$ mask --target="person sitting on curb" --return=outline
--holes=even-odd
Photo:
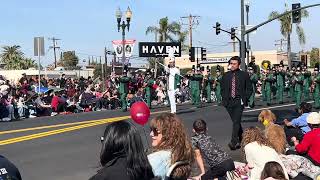
[[[290,142],[290,140],[292,137],[296,137],[297,139],[301,141],[304,135],[305,134],[311,130],[307,122],[307,117],[310,113],[312,110],[312,106],[310,103],[302,102],[300,105],[299,110],[298,110],[300,115],[299,117],[294,119],[290,121],[287,119],[284,120],[285,128],[284,127],[287,138],[287,141]]]
[[[200,168],[201,172],[199,176],[194,177],[194,179],[199,179],[203,180],[212,179],[216,180],[225,176],[227,172],[235,170],[234,162],[231,158],[228,153],[227,153],[214,141],[212,137],[207,135],[207,129],[206,122],[200,118],[193,123],[193,132],[196,134],[192,138],[192,143],[195,153],[197,163]],[[207,164],[209,164],[210,168],[206,173],[204,167],[203,158]]]
[[[306,133],[302,141],[300,142],[298,141],[296,137],[292,137],[292,139],[291,139],[294,144],[297,153],[301,154],[306,153],[305,157],[311,160],[315,165],[320,166],[320,114],[316,112],[312,112],[307,118],[307,122],[309,126],[312,130],[310,132]]]

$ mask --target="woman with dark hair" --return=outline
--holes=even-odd
[[[101,139],[102,143],[102,147],[100,157],[100,162],[103,167],[99,170],[97,174],[90,178],[90,180],[114,180],[118,179],[125,180],[149,180],[154,178],[153,172],[146,155],[144,151],[143,144],[141,138],[137,129],[127,122],[125,121],[118,121],[120,122],[115,122],[108,125],[105,130],[104,135]]]
[[[263,170],[261,174],[261,180],[270,179],[283,180],[287,180],[286,176],[285,175],[284,171],[282,167],[279,163],[274,161],[271,161],[266,163]]]
[[[160,176],[163,180],[165,178],[166,174],[169,170],[169,167],[177,162],[185,162],[186,164],[177,167],[173,172],[172,177],[178,179],[186,179],[189,177],[191,170],[191,165],[194,158],[192,146],[189,138],[188,137],[182,122],[176,115],[169,113],[164,113],[151,120],[150,127],[151,130],[150,135],[152,139],[152,152],[148,157],[150,163],[152,167],[153,171],[156,176]]]

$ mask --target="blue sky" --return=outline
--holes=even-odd
[[[199,20],[199,24],[194,31],[193,42],[195,46],[207,46],[209,52],[228,52],[232,50],[232,46],[227,44],[230,40],[230,36],[223,34],[216,36],[212,27],[218,20],[222,27],[227,29],[240,24],[240,0],[137,0],[57,0],[53,1],[43,0],[10,0],[6,1],[1,1],[0,10],[0,15],[2,23],[0,34],[0,46],[17,44],[21,46],[27,57],[33,57],[33,37],[38,36],[45,36],[47,49],[51,42],[46,39],[52,37],[60,38],[59,45],[64,50],[75,50],[78,56],[82,59],[87,58],[87,54],[99,56],[103,54],[104,45],[112,49],[111,41],[117,39],[121,39],[121,34],[117,30],[115,16],[115,10],[119,7],[124,11],[129,5],[132,10],[133,14],[130,31],[127,35],[127,38],[134,39],[138,41],[154,41],[154,35],[145,35],[146,28],[151,25],[157,25],[159,19],[166,16],[172,21],[180,21],[180,16],[186,16],[190,14],[202,16]],[[302,49],[308,50],[312,47],[320,47],[320,33],[319,29],[320,25],[320,7],[309,9],[310,17],[302,21],[307,39],[305,47],[300,47],[294,31],[292,43],[293,45],[293,50],[298,51]],[[279,29],[279,23],[275,21],[259,29],[255,34],[251,36],[251,43],[253,50],[270,50],[275,49],[275,40],[282,38]],[[257,24],[267,19],[270,12],[274,10],[282,12],[284,9],[284,0],[251,0],[250,17],[251,24]],[[53,51],[49,50],[45,58],[43,58],[43,63],[48,64],[53,62]],[[300,2],[304,5],[319,3],[319,0],[304,0]],[[290,4],[298,1],[286,0]],[[137,53],[137,45],[134,52]],[[144,63],[140,61],[135,63]]]

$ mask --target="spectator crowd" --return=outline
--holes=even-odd
[[[121,179],[125,180],[156,179],[194,179],[198,180],[221,179],[235,180],[244,179],[256,180],[275,179],[283,180],[294,179],[320,179],[320,114],[312,111],[312,105],[303,101],[299,108],[299,117],[292,119],[277,119],[276,115],[270,110],[262,110],[258,118],[262,128],[252,127],[245,129],[242,135],[240,152],[242,156],[242,162],[235,161],[230,154],[221,147],[209,134],[210,130],[207,126],[205,120],[199,119],[193,122],[193,135],[190,139],[181,119],[176,114],[164,113],[152,119],[149,124],[151,145],[149,151],[145,151],[140,134],[135,125],[127,121],[115,122],[108,125],[101,139],[102,145],[100,156],[101,169],[89,180]],[[2,121],[8,121],[18,118],[27,118],[37,116],[50,116],[58,114],[75,113],[91,111],[99,111],[105,109],[117,109],[121,107],[118,89],[119,84],[117,75],[110,77],[104,82],[99,78],[77,79],[67,78],[63,75],[57,79],[49,79],[41,77],[41,93],[36,93],[39,80],[35,77],[29,77],[24,74],[17,84],[0,77],[0,114]],[[128,102],[134,102],[140,98],[144,99],[144,74],[136,74],[129,84]],[[0,178],[9,177],[13,179],[21,179],[18,169],[4,157],[0,156]],[[159,104],[166,102],[166,79],[159,77],[154,84],[153,91],[153,101]],[[184,78],[179,91],[184,92],[188,83]],[[187,93],[185,93],[179,101],[184,102]],[[201,172],[193,172],[195,164]]]
[[[275,114],[269,110],[263,110],[260,114],[258,118],[261,124],[264,129],[257,127],[250,127],[244,130],[242,137],[240,150],[242,157],[242,162],[236,161],[209,135],[210,131],[206,125],[206,121],[200,119],[193,121],[193,136],[188,138],[186,130],[180,118],[176,115],[168,113],[163,113],[152,119],[149,123],[150,127],[151,149],[146,152],[143,148],[140,136],[135,125],[125,121],[113,123],[107,126],[102,141],[102,146],[100,160],[102,167],[90,180],[121,179],[128,179],[132,180],[139,179],[177,179],[216,180],[220,179],[235,180],[245,179],[256,180],[279,180],[300,179],[306,180],[311,179],[320,180],[320,113],[310,111],[311,105],[307,103],[302,103],[299,110],[300,116],[291,120],[286,120],[282,123],[277,119]],[[306,124],[308,130],[304,131],[298,126],[294,124]],[[194,172],[196,164],[200,172]]]
[[[44,116],[53,116],[59,114],[64,114],[103,110],[108,109],[112,110],[122,108],[120,97],[119,89],[120,81],[119,83],[120,76],[115,75],[107,77],[104,83],[100,77],[94,79],[90,77],[86,78],[76,78],[66,77],[63,73],[60,78],[48,78],[41,76],[40,81],[41,87],[39,91],[39,76],[28,76],[24,73],[19,81],[15,82],[7,80],[0,74],[0,121],[10,121],[16,119],[30,118]],[[137,73],[131,76],[131,80],[128,85],[129,91],[126,98],[129,107],[133,102],[145,100],[146,92],[145,73]],[[166,92],[166,77],[160,76],[155,81],[151,89],[152,104],[163,105],[168,104]],[[188,100],[188,79],[182,79],[180,90],[177,94],[177,102],[184,102]]]

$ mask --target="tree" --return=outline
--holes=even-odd
[[[174,21],[170,23],[169,22],[168,17],[164,17],[159,20],[159,27],[155,26],[149,26],[146,31],[146,34],[155,33],[156,37],[156,41],[161,42],[181,42],[182,47],[182,51],[186,51],[187,50],[187,46],[185,44],[186,39],[188,31],[182,31],[182,28],[180,24]],[[151,68],[157,68],[157,72],[159,72],[163,71],[163,67],[161,66],[156,66],[155,63],[156,60],[161,63],[163,64],[164,60],[164,58],[157,58],[159,59],[153,58],[148,58],[149,66]]]
[[[316,63],[320,63],[319,50],[319,48],[312,48],[311,52],[310,53],[310,64],[312,68],[314,67]]]
[[[22,69],[37,68],[38,66],[39,65],[35,62],[36,61],[30,58],[24,58],[26,59],[22,60]]]
[[[152,33],[156,33],[159,36],[158,41],[159,42],[170,42],[175,41],[175,40],[174,36],[178,35],[181,29],[181,27],[178,23],[174,21],[170,23],[169,22],[168,17],[164,17],[166,18],[161,18],[159,21],[159,27],[155,26],[149,26],[146,31],[146,34]]]
[[[289,67],[291,67],[291,43],[292,25],[292,17],[291,13],[290,13],[286,15],[281,17],[282,18],[278,18],[278,20],[280,23],[280,31],[284,38],[286,38],[287,42],[287,55],[288,59]],[[295,23],[296,31],[299,41],[300,45],[304,45],[306,42],[304,31],[300,23]],[[309,15],[308,11],[306,10],[301,10],[301,17],[303,18],[307,18]],[[276,11],[274,11],[270,13],[269,18],[271,19],[279,15],[280,15],[280,13]],[[289,4],[285,3],[286,11],[286,12],[290,11],[288,9],[288,5]]]
[[[13,45],[15,46],[4,46],[2,52],[2,53],[0,56],[1,60],[5,65],[5,69],[9,70],[13,69],[17,69],[18,70],[22,69],[22,61],[24,58],[24,54],[20,49],[21,47],[17,45]]]
[[[189,31],[179,31],[178,38],[178,42],[181,42],[182,50],[183,51],[185,52],[189,50],[189,46],[185,44],[187,38],[188,32]]]
[[[96,64],[94,70],[93,75],[94,73],[94,78],[101,77],[102,77],[102,73],[101,69],[102,69],[100,64]],[[105,75],[106,77],[111,74],[111,67],[109,66],[107,66],[107,69],[105,71]],[[106,67],[105,65],[104,67]]]
[[[72,70],[77,69],[77,65],[79,61],[79,58],[76,56],[74,51],[67,51],[63,53],[63,60],[62,58],[61,62],[65,68],[65,69]]]

